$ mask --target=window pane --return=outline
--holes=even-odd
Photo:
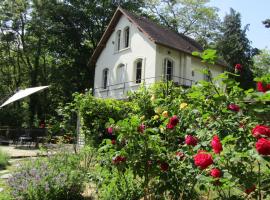
[[[108,69],[107,69],[103,71],[103,88],[106,89],[108,84]]]
[[[136,83],[141,83],[142,69],[142,61],[138,61],[136,65]]]
[[[126,28],[125,33],[125,47],[128,47],[129,45],[129,28]]]
[[[120,50],[121,34],[121,31],[118,31],[117,34],[117,50]]]
[[[165,64],[164,69],[165,80],[172,80],[173,72],[173,65],[172,61],[171,61],[167,59],[165,59],[164,64]]]

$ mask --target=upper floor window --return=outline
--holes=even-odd
[[[136,77],[135,76],[136,83],[141,83],[142,75],[142,59],[139,59],[135,61],[135,75]]]
[[[120,64],[117,68],[117,77],[118,83],[124,83],[125,79],[125,65],[124,64]]]
[[[108,85],[109,71],[109,69],[107,68],[103,70],[102,85],[103,89],[107,89]]]
[[[165,58],[167,59],[164,59],[164,76],[165,80],[172,80],[173,76],[173,61],[169,59]]]
[[[121,30],[118,30],[116,33],[116,46],[115,50],[118,51],[120,50],[121,46]]]
[[[124,30],[124,48],[130,47],[129,46],[129,41],[130,35],[130,31],[129,27],[126,27]]]

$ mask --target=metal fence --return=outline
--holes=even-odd
[[[167,78],[163,76],[158,76],[154,77],[151,77],[143,79],[141,79],[139,84],[136,80],[119,83],[110,85],[108,85],[105,87],[94,88],[93,92],[94,96],[104,98],[113,97],[111,98],[121,99],[125,98],[128,92],[136,91],[141,85],[142,84],[146,86],[148,86],[160,81],[167,82],[167,83],[171,81],[172,82],[177,86],[190,87],[196,83],[196,81],[189,79],[177,76],[170,76],[171,78],[170,80]]]

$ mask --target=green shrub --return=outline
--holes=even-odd
[[[46,158],[38,159],[34,161],[31,161],[21,166],[13,175],[8,181],[8,185],[10,186],[11,194],[14,199],[31,200],[61,200],[65,199],[69,200],[78,199],[83,199],[81,194],[83,187],[83,175],[80,170],[79,166],[80,162],[79,156],[75,155],[71,155],[67,153],[60,153]]]
[[[8,162],[10,158],[8,154],[2,151],[0,151],[0,169],[4,169],[8,166],[6,165],[9,165],[9,162]]]
[[[113,99],[102,99],[94,98],[91,94],[87,93],[84,95],[80,94],[75,96],[75,103],[80,114],[82,121],[82,129],[86,139],[86,143],[91,144],[97,148],[106,135],[106,124],[109,120],[110,117],[116,120],[120,120],[126,118],[130,112],[131,114],[133,109],[131,103],[117,100]]]

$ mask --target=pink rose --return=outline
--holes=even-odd
[[[214,169],[211,169],[210,173],[212,177],[216,178],[220,178],[222,174],[221,170],[217,168],[212,168]]]
[[[184,158],[185,156],[183,152],[176,152],[176,158],[179,159],[179,160]]]
[[[264,92],[265,94],[266,91],[270,90],[270,84],[264,84],[264,83],[260,81],[261,82],[257,82],[257,90],[260,92]]]
[[[269,137],[270,137],[270,127],[269,127],[265,125],[257,125],[257,126],[253,128],[252,133],[252,135],[256,138],[260,138],[262,134],[263,135]]]
[[[238,105],[234,104],[230,104],[229,106],[228,104],[228,109],[232,111],[239,112],[240,108]]]
[[[177,116],[175,114],[174,116],[170,118],[169,122],[172,126],[176,126],[179,122],[179,120]]]
[[[223,150],[222,145],[218,136],[216,135],[215,135],[212,140],[211,143],[211,145],[215,154],[218,154]]]
[[[108,134],[112,135],[113,133],[113,127],[108,127],[107,130]]]
[[[138,132],[143,133],[145,129],[145,125],[143,124],[142,124],[138,127],[137,131],[138,129]]]
[[[256,143],[256,150],[257,150],[259,154],[264,155],[270,155],[270,141],[264,138],[260,138]]]
[[[194,158],[194,162],[196,166],[198,166],[201,170],[205,169],[212,164],[213,164],[213,159],[211,154],[204,151],[200,151],[192,158]]]
[[[195,137],[191,135],[187,135],[185,138],[185,142],[187,145],[196,146],[198,142],[198,139]]]
[[[235,71],[240,72],[241,72],[243,67],[242,66],[241,64],[236,64],[235,67]]]
[[[122,156],[116,156],[115,158],[114,156],[112,160],[113,164],[120,164],[125,162],[126,161],[126,157]]]

